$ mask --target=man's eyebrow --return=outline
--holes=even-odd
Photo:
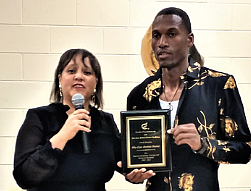
[[[178,30],[178,28],[176,27],[172,27],[170,28],[169,28],[165,31],[169,31]],[[152,33],[156,32],[160,32],[159,31],[158,29],[154,29],[153,28]]]

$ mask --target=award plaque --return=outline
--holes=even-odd
[[[170,114],[169,110],[139,110],[137,111],[123,111],[120,113],[121,119],[121,127],[122,149],[122,168],[124,173],[130,172],[134,169],[146,168],[148,170],[152,170],[156,172],[171,171],[172,169],[171,153],[169,133],[167,135],[167,131],[170,127]]]

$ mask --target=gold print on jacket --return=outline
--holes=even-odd
[[[160,78],[157,80],[150,83],[152,84],[148,84],[146,88],[144,89],[146,90],[143,96],[144,97],[150,102],[151,102],[153,97],[156,97],[161,94],[160,93],[160,92],[156,90],[161,87],[161,80]]]
[[[195,62],[194,65],[195,67],[188,66],[188,71],[192,73],[194,70],[200,70],[200,68],[201,68],[199,63],[197,62]]]
[[[147,191],[151,184],[151,183],[148,179],[145,186],[145,191]]]
[[[164,181],[167,185],[169,182],[169,181],[167,177],[164,177]]]
[[[211,77],[216,77],[227,76],[224,74],[219,72],[215,72],[210,70],[207,70],[204,72],[199,76],[197,77],[199,78],[194,80],[195,83],[187,89],[190,89],[196,86],[196,85],[200,86],[204,84],[203,80],[210,76]],[[197,68],[198,67],[194,68],[197,69]],[[192,69],[188,70],[191,71],[191,70]]]
[[[248,144],[251,149],[251,142],[246,142],[246,144]],[[251,158],[251,153],[250,155],[250,160]]]
[[[183,173],[179,179],[179,187],[180,189],[184,189],[184,191],[192,191],[193,189],[194,179],[193,181],[194,177],[194,176],[189,173]]]
[[[234,120],[228,117],[226,117],[225,120],[225,135],[228,137],[234,137],[235,132],[238,130],[238,126]]]
[[[226,153],[229,152],[230,152],[230,148],[229,148],[225,146],[224,145],[223,149]]]
[[[247,143],[251,149],[251,142],[247,142]]]
[[[217,140],[219,146],[220,145],[224,145],[222,146],[227,145],[227,142],[225,141]]]
[[[223,146],[223,150],[226,152],[230,152],[231,151],[230,148],[229,149],[226,145],[229,143],[226,141],[217,140],[217,144],[220,146]],[[225,161],[217,161],[218,163],[225,164],[231,164],[229,162]]]
[[[203,111],[200,111],[200,113],[201,113],[203,117],[204,123],[201,122],[197,116],[197,120],[200,125],[198,128],[198,130],[200,133],[204,130],[207,136],[207,138],[214,139],[216,139],[215,135],[217,134],[214,131],[213,133],[213,128],[215,124],[211,124],[208,126],[207,127],[207,122],[206,117]],[[214,152],[216,151],[216,147],[211,144],[210,141],[206,141],[208,142],[208,149],[207,147],[208,152],[207,156],[211,155],[214,160]]]
[[[174,122],[174,126],[172,127],[177,127],[179,122],[178,116],[176,114]]]
[[[235,89],[236,85],[233,77],[231,76],[230,76],[224,87],[224,89],[229,89],[227,88],[234,89]]]
[[[200,86],[204,84],[204,81],[203,83],[202,79],[203,78],[194,80],[195,83],[193,85],[188,88],[189,89],[191,89],[197,85]]]
[[[218,106],[221,106],[221,99],[219,99],[218,102]]]
[[[171,174],[169,171],[169,177],[164,176],[166,177],[164,177],[164,181],[167,185],[168,183],[170,187],[170,191],[172,191],[172,187],[171,178]]]
[[[227,76],[225,74],[218,72],[214,72],[210,70],[208,70],[208,76],[215,77]]]
[[[207,138],[215,139],[215,137],[216,133],[212,130],[215,124],[210,124],[207,128],[207,121],[205,115],[203,111],[200,111],[200,113],[201,113],[203,117],[204,122],[203,124],[197,116],[197,120],[200,125],[198,128],[198,130],[200,133],[204,130],[206,132]]]
[[[220,115],[223,115],[224,113],[224,109],[222,107],[220,110]]]

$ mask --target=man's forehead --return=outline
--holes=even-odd
[[[155,26],[164,25],[162,24],[167,25],[175,25],[177,26],[182,25],[182,20],[180,16],[172,14],[168,14],[170,15],[161,15],[156,17],[154,21],[152,26],[155,27]]]

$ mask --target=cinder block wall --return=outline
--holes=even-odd
[[[48,104],[49,96],[52,83],[54,70],[61,54],[67,49],[80,47],[88,49],[97,56],[101,64],[104,81],[105,110],[113,113],[118,126],[120,126],[119,111],[125,110],[127,93],[147,76],[142,63],[140,55],[141,40],[157,12],[165,7],[174,6],[184,9],[190,16],[195,37],[195,43],[200,52],[205,58],[205,65],[215,69],[233,74],[236,78],[243,101],[249,124],[251,119],[251,104],[250,100],[251,90],[251,0],[175,0],[171,1],[165,0],[52,0],[0,0],[0,125],[0,191],[20,190],[12,177],[14,146],[17,132],[24,119],[27,109]],[[219,173],[220,184],[223,191],[250,191],[251,185],[250,181],[251,165],[221,165]],[[116,173],[114,177],[107,185],[107,190],[112,191],[130,190],[135,191],[144,190],[144,185],[133,185],[124,181],[123,177]]]

